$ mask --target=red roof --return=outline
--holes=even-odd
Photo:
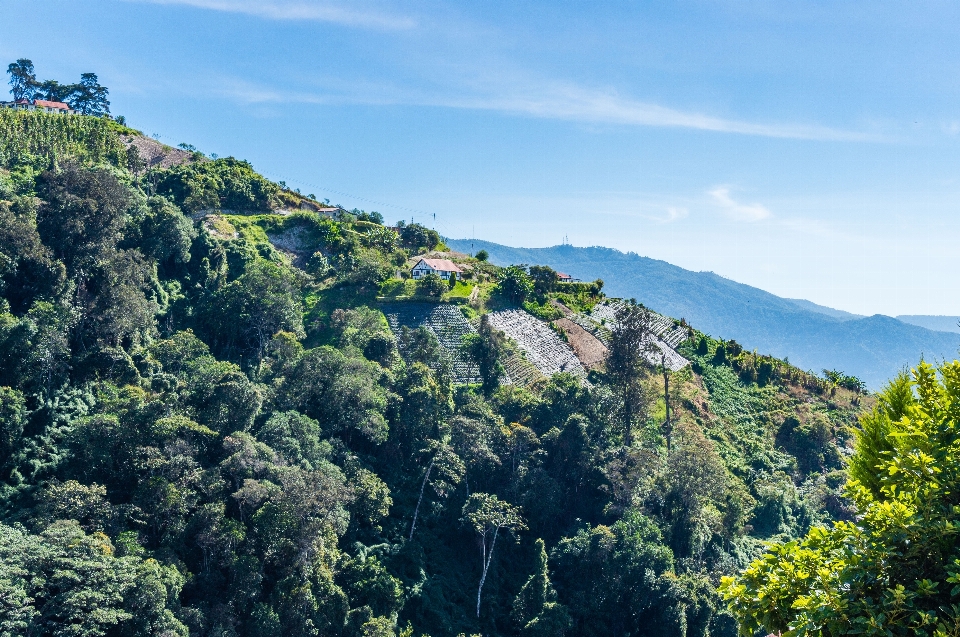
[[[64,103],[55,101],[51,101],[36,99],[38,100],[34,100],[34,105],[38,107],[45,108],[53,108],[63,110],[70,110],[70,106]]]
[[[422,262],[425,263],[434,270],[441,271],[462,273],[461,269],[451,261],[446,259],[434,259],[422,258],[418,263]]]
[[[572,276],[561,272],[556,272],[557,277],[560,279],[572,279]]]

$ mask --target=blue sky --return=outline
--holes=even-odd
[[[960,314],[960,81],[960,5],[950,3],[678,2],[329,2],[318,0],[0,0],[0,60],[33,59],[40,77],[74,82],[81,72],[94,71],[111,91],[112,109],[134,126],[169,143],[189,142],[206,152],[245,158],[271,178],[350,207],[379,210],[390,221],[403,218],[429,223],[448,236],[478,238],[528,247],[555,245],[567,236],[573,245],[604,245],[723,275],[774,292],[864,314]]]

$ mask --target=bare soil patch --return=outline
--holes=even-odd
[[[168,168],[179,165],[193,162],[193,153],[185,150],[171,147],[151,138],[143,136],[130,136],[121,138],[128,148],[132,146],[136,147],[141,158],[146,164],[147,168]]]
[[[577,357],[585,368],[590,369],[598,367],[606,357],[608,350],[600,340],[577,324],[567,318],[561,318],[552,323],[564,332],[570,345]]]

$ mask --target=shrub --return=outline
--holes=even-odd
[[[281,189],[254,171],[250,163],[232,158],[225,158],[178,166],[170,169],[154,171],[147,177],[154,182],[157,194],[172,197],[177,204],[189,211],[197,211],[207,209],[225,209],[237,211],[269,211],[276,201]]]
[[[521,304],[533,293],[533,282],[526,272],[524,266],[513,265],[501,270],[497,291],[501,295],[515,303]]]
[[[426,296],[439,297],[446,291],[447,286],[441,278],[435,274],[429,273],[419,280],[416,285],[418,294]]]

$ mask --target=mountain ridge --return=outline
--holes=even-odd
[[[728,279],[712,272],[696,272],[656,259],[603,247],[578,247],[563,245],[544,248],[517,248],[475,239],[444,239],[449,248],[461,251],[486,249],[492,262],[502,265],[512,263],[543,263],[585,280],[604,279],[604,290],[612,296],[636,299],[661,313],[688,320],[702,330],[715,336],[739,341],[744,347],[787,358],[803,369],[838,369],[861,378],[872,389],[877,389],[903,368],[915,365],[920,359],[935,360],[955,356],[960,342],[960,335],[932,330],[882,315],[841,319],[843,312],[822,306],[816,311],[808,308],[817,304],[780,297],[764,290]],[[833,317],[823,311],[832,309]]]

